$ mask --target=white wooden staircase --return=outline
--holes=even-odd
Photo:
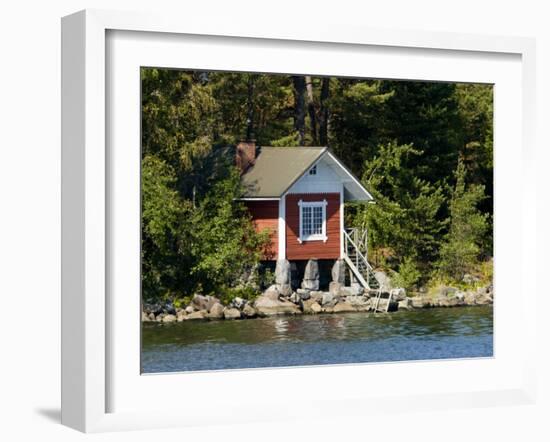
[[[350,270],[354,278],[362,285],[364,289],[370,293],[375,292],[375,296],[372,300],[372,308],[374,312],[387,312],[389,308],[392,296],[391,292],[383,292],[381,286],[376,277],[373,269],[367,259],[367,231],[354,228],[352,229],[345,229],[341,231],[344,237],[344,259]],[[387,294],[387,302],[384,309],[380,309],[380,299]]]

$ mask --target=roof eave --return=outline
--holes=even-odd
[[[327,153],[346,173],[351,179],[359,188],[360,192],[362,193],[365,198],[356,198],[352,200],[347,201],[364,201],[369,202],[374,200],[373,196],[368,191],[357,177],[342,163],[331,149],[327,149]],[[350,189],[350,193],[354,193],[351,191]]]

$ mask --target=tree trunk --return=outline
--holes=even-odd
[[[252,140],[254,137],[254,87],[255,77],[249,74],[247,84],[247,108],[246,131],[246,140]]]
[[[298,132],[299,138],[299,145],[302,146],[305,144],[305,101],[304,97],[305,87],[305,81],[303,76],[293,76],[294,96],[295,105],[294,114],[294,129]]]
[[[310,121],[312,140],[314,145],[318,144],[316,112],[314,99],[312,79],[311,76],[305,76],[306,89],[307,93],[308,107],[308,112]]]
[[[327,103],[326,103],[329,97],[330,90],[329,88],[330,82],[330,78],[326,77],[322,79],[320,99],[319,126],[319,137],[320,145],[324,146],[328,146],[328,123],[329,117]]]

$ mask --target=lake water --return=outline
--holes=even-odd
[[[169,324],[144,323],[142,330],[142,372],[147,373],[246,368],[296,366],[329,364],[454,358],[489,357],[493,356],[493,310],[491,306],[478,307],[444,308],[397,312],[387,314],[357,313],[317,315],[313,316],[277,317],[236,321],[191,321]]]

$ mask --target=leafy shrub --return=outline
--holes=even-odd
[[[250,301],[252,301],[260,294],[255,288],[251,287],[225,287],[220,289],[217,293],[218,298],[222,301],[223,304],[228,304],[232,301],[237,297]]]
[[[409,291],[416,287],[416,285],[419,281],[422,275],[414,262],[411,258],[407,257],[402,262],[399,267],[399,271],[394,273],[392,277],[392,281],[393,285],[398,287],[402,287]]]
[[[452,197],[450,206],[451,214],[451,222],[450,229],[440,250],[440,260],[438,264],[438,269],[441,274],[461,282],[466,273],[472,273],[479,261],[485,236],[488,230],[488,215],[478,211],[477,205],[485,198],[483,186],[479,185],[466,186],[465,181],[466,170],[463,163],[459,162],[456,172],[456,185]]]
[[[267,268],[266,268],[260,273],[259,277],[260,275],[259,281],[261,289],[265,289],[275,283],[275,274],[271,269]]]

